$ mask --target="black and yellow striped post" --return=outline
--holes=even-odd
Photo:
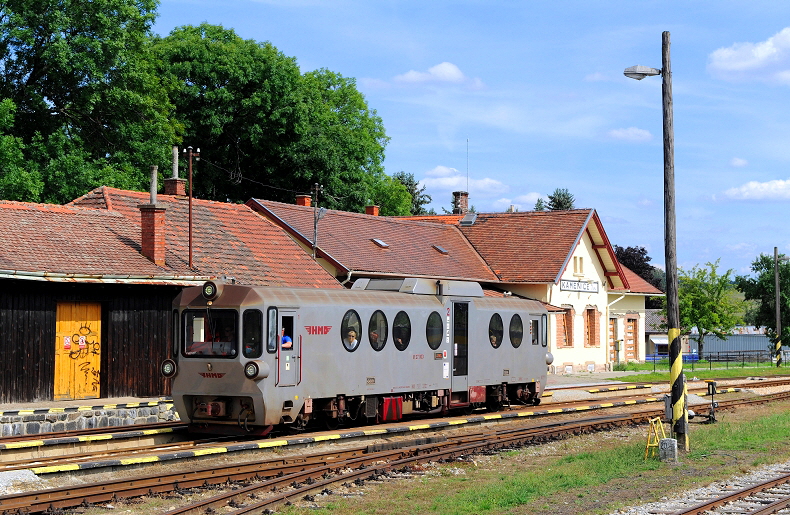
[[[780,276],[779,269],[779,265],[780,261],[786,261],[790,258],[786,257],[780,258],[778,254],[778,248],[774,246],[774,259],[775,281],[775,297],[776,331],[777,339],[775,346],[776,366],[780,368],[782,363],[781,350],[781,337],[782,333],[781,314]]]

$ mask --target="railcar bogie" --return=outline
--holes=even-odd
[[[405,417],[507,406],[538,404],[545,384],[547,366],[553,359],[547,348],[547,312],[541,303],[526,299],[485,297],[478,283],[408,279],[397,281],[363,281],[350,290],[302,290],[207,283],[203,288],[186,288],[175,301],[174,320],[177,336],[172,359],[162,363],[162,373],[171,378],[174,402],[182,420],[204,429],[235,426],[239,431],[263,434],[279,424],[301,429],[316,420],[329,425],[398,421]]]

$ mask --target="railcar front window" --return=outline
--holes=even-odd
[[[531,326],[530,331],[532,338],[532,344],[534,345],[538,345],[539,343],[539,338],[540,334],[539,329],[539,324],[537,320],[532,320],[531,322]]]
[[[256,309],[251,309],[244,312],[243,319],[243,353],[246,358],[256,358],[260,357],[262,353],[263,321],[263,316],[261,311]]]
[[[183,313],[183,342],[182,351],[184,356],[193,357],[211,357],[232,358],[237,355],[238,340],[236,332],[238,325],[238,313],[233,310],[188,310]]]

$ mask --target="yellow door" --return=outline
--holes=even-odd
[[[100,394],[99,388],[101,345],[100,339],[101,329],[101,305],[97,303],[75,302],[62,302],[57,304],[56,325],[54,395],[54,400],[69,400],[99,398]]]

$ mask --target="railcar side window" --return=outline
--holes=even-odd
[[[426,337],[429,347],[433,350],[437,350],[441,344],[443,333],[443,327],[442,318],[439,313],[434,311],[429,315],[426,326]]]
[[[278,337],[279,332],[278,329],[278,312],[276,307],[270,307],[267,311],[267,343],[266,347],[268,353],[276,353],[279,338]]]
[[[371,346],[375,351],[379,351],[383,349],[386,343],[388,334],[388,325],[386,317],[381,310],[377,310],[372,315],[369,322],[369,341]]]
[[[257,358],[261,356],[262,352],[263,328],[263,315],[261,311],[256,309],[249,309],[244,312],[243,317],[243,324],[242,328],[243,340],[243,355],[247,358]]]
[[[185,356],[194,357],[218,357],[231,358],[237,356],[237,341],[236,330],[238,323],[238,313],[233,310],[186,310],[183,314],[183,342],[182,351]]]
[[[547,347],[548,341],[548,336],[547,338],[548,331],[547,318],[547,314],[541,314],[541,344],[543,347]]]
[[[504,333],[503,326],[503,322],[501,317],[497,312],[490,318],[489,329],[489,340],[493,348],[497,348],[501,345]]]
[[[345,314],[342,320],[341,327],[341,336],[344,348],[349,352],[353,352],[358,348],[359,342],[358,338],[360,337],[362,328],[360,318],[356,311],[352,310],[348,310]]]
[[[538,320],[531,320],[531,326],[530,331],[532,339],[532,345],[539,345],[539,338],[540,334]]]
[[[393,338],[395,347],[400,351],[405,351],[409,344],[411,335],[411,323],[408,314],[404,311],[400,311],[396,316],[393,323]]]
[[[521,344],[523,339],[523,323],[521,318],[519,314],[514,314],[510,320],[509,329],[509,334],[511,343],[514,348],[518,348]]]

